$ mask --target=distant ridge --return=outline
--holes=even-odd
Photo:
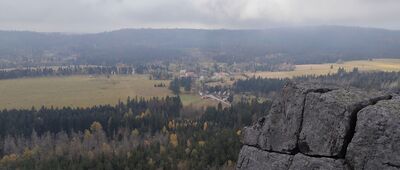
[[[318,26],[316,27],[289,27],[258,30],[227,30],[223,29],[217,30],[191,29],[123,29],[109,32],[82,34],[50,33],[43,33],[24,31],[0,31],[0,59],[12,60],[16,58],[38,58],[50,55],[62,58],[74,56],[78,58],[77,62],[92,64],[125,62],[132,63],[139,61],[149,61],[176,58],[206,57],[218,60],[231,59],[233,55],[238,62],[256,58],[260,58],[270,55],[278,54],[282,59],[297,63],[309,63],[334,62],[340,59],[346,60],[374,58],[400,58],[400,31],[371,28],[335,26]],[[193,51],[198,52],[194,56]]]

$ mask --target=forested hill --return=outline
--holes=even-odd
[[[209,57],[221,61],[234,60],[238,62],[243,61],[248,61],[249,58],[264,57],[268,55],[270,59],[276,57],[298,63],[335,62],[339,59],[347,60],[355,59],[400,57],[400,31],[353,27],[326,26],[318,27],[299,27],[258,30],[209,30],[187,29],[129,29],[92,34],[73,34],[45,33],[10,31],[0,31],[0,59],[5,60],[28,59],[53,56],[64,58],[73,57],[75,62],[94,64],[125,62],[130,63],[173,58],[179,59],[191,57]]]

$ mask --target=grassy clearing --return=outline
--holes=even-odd
[[[146,98],[155,97],[173,96],[168,87],[154,87],[154,84],[164,83],[168,85],[170,81],[149,80],[147,75],[135,75],[133,76],[112,76],[108,78],[104,76],[93,77],[91,76],[77,76],[55,77],[28,78],[4,80],[0,80],[0,109],[24,108],[28,109],[32,107],[50,106],[59,107],[67,106],[74,107],[87,107],[96,105],[111,104],[116,104],[119,100],[124,101],[129,97],[142,96]],[[182,94],[181,99],[184,106],[192,106],[195,108],[201,108],[205,106],[213,106],[218,104],[214,101],[201,99],[200,95],[194,94]]]
[[[180,97],[184,106],[192,106],[194,108],[201,108],[209,106],[217,106],[218,104],[219,103],[210,99],[202,99],[201,96],[193,94],[181,94]]]
[[[246,75],[259,77],[257,76],[272,78],[289,78],[297,76],[310,75],[325,75],[329,73],[336,73],[339,67],[342,67],[349,71],[353,70],[356,66],[360,71],[400,71],[400,59],[375,59],[371,61],[365,60],[361,60],[344,62],[343,64],[332,63],[320,64],[316,64],[296,65],[296,69],[294,71],[272,72],[266,72],[248,73]]]
[[[79,107],[84,107],[103,104],[116,104],[120,100],[125,101],[129,97],[142,96],[147,98],[155,96],[163,97],[162,96],[172,95],[168,88],[154,87],[154,84],[162,82],[169,85],[168,81],[149,80],[147,76],[139,75],[133,76],[113,76],[109,78],[102,76],[97,77],[85,76],[51,77],[14,79],[10,80],[0,80],[0,108],[31,108],[32,106],[39,107],[43,105],[48,106],[60,107],[64,106]]]

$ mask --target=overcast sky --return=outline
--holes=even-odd
[[[400,29],[400,0],[0,0],[0,30],[26,30],[60,32],[99,32],[125,28],[196,28],[217,29],[221,28],[232,29],[259,29],[275,27],[315,25],[339,25],[372,27],[392,29]]]

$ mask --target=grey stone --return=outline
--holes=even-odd
[[[237,169],[248,170],[287,170],[289,167],[293,156],[291,155],[285,154],[273,153],[265,151],[263,151],[257,148],[249,146],[243,146],[240,152],[237,165]]]
[[[391,100],[383,100],[374,105],[368,106],[360,111],[357,116],[356,132],[352,140],[347,149],[346,159],[356,170],[361,169],[368,169],[372,170],[377,169],[400,169],[400,98],[396,98]]]
[[[242,139],[243,144],[251,146],[258,146],[258,140],[261,133],[261,127],[264,125],[265,121],[265,117],[263,117],[259,119],[253,126],[249,127],[244,127],[242,131],[243,131],[242,135],[243,141]]]
[[[245,145],[241,150],[237,164],[237,169],[313,169],[356,169],[400,169],[400,97],[379,92],[367,92],[356,89],[340,89],[320,87],[316,85],[295,84],[289,83],[284,87],[281,98],[274,102],[269,114],[261,119],[252,126],[243,129],[243,141]]]
[[[306,94],[313,91],[318,91],[325,92],[330,90],[333,88],[328,88],[315,85],[308,85],[302,84],[296,85],[292,83],[287,83],[284,87],[282,91],[282,95],[279,99],[274,102],[269,113],[266,117],[265,123],[261,130],[261,134],[258,139],[258,144],[262,149],[280,152],[291,153],[297,146],[297,142],[300,128],[302,120],[302,115],[304,104]]]
[[[246,127],[242,129],[243,133],[243,142],[242,140],[243,144],[245,144],[251,146],[257,146],[258,142],[258,138],[259,138],[261,132],[253,127]]]
[[[345,163],[344,159],[339,159],[325,158],[321,157],[321,158],[310,157],[299,153],[294,156],[293,160],[289,169],[290,170],[340,170],[345,170],[349,169],[345,164]]]
[[[311,92],[307,94],[304,109],[302,127],[298,143],[300,152],[310,155],[320,156],[343,157],[351,135],[352,124],[355,124],[357,112],[364,107],[368,106],[381,99],[389,98],[391,96],[376,92],[367,92],[354,89],[348,90],[344,89],[340,89],[324,93]]]

